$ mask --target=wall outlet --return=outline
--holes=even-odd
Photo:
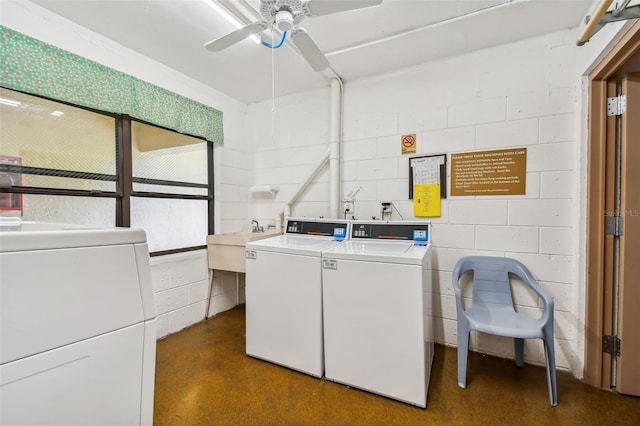
[[[381,220],[391,220],[392,218],[392,209],[391,202],[381,202]]]

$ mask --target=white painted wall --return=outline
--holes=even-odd
[[[139,54],[32,3],[31,2],[0,2],[0,24],[27,35],[141,79],[197,101],[223,111],[224,145],[215,147],[215,179],[216,209],[215,228],[217,232],[237,231],[250,225],[247,214],[248,182],[252,163],[247,140],[245,121],[247,109],[245,105],[172,69]],[[203,319],[205,315],[208,271],[205,250],[178,255],[151,259],[156,300],[159,314],[158,338],[174,332]],[[236,300],[235,287],[227,286],[215,289],[216,300],[212,304],[211,315],[229,308],[222,300]]]
[[[507,256],[522,260],[555,299],[555,334],[557,366],[581,378],[583,365],[584,269],[583,245],[586,184],[584,180],[586,136],[580,131],[587,123],[582,75],[621,26],[611,26],[598,34],[598,39],[579,49],[575,46],[578,30],[558,32],[434,62],[386,75],[345,84],[341,180],[343,195],[362,186],[354,207],[358,220],[380,215],[380,201],[392,201],[405,219],[413,219],[412,202],[408,200],[408,158],[400,153],[400,135],[417,132],[418,154],[449,154],[457,152],[527,147],[527,188],[524,196],[450,197],[443,201],[441,218],[433,218],[433,288],[435,336],[437,342],[456,345],[456,311],[450,271],[463,255],[475,254]],[[251,185],[278,185],[282,188],[275,198],[253,200],[250,216],[267,221],[275,216],[328,147],[329,89],[276,99],[275,128],[272,124],[271,101],[248,106],[255,153],[255,167]],[[319,216],[328,214],[328,173],[323,173],[293,209],[292,216]],[[506,357],[513,356],[513,340],[484,335],[471,337],[471,349]],[[528,363],[544,364],[542,341],[527,341],[524,354]],[[516,302],[521,310],[538,314],[539,306],[525,293],[516,293]],[[394,210],[393,219],[401,219]]]

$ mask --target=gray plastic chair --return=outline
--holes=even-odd
[[[557,396],[554,345],[553,319],[554,301],[537,283],[527,268],[515,259],[500,257],[478,256],[467,256],[458,261],[453,272],[453,285],[456,297],[458,326],[458,383],[461,388],[466,388],[466,373],[469,337],[471,331],[476,331],[514,338],[516,366],[522,367],[524,362],[524,339],[539,338],[544,341],[549,398],[552,406],[557,406]],[[544,303],[542,316],[538,319],[516,312],[514,306],[509,273],[519,276],[525,284],[533,290]],[[468,271],[473,271],[472,305],[465,310],[459,282],[461,276]]]

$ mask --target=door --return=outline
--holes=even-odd
[[[637,164],[640,159],[638,142],[640,135],[636,122],[640,112],[638,105],[638,74],[640,70],[640,21],[637,21],[589,73],[589,101],[588,126],[589,130],[587,186],[586,245],[585,343],[584,382],[605,389],[614,388],[623,393],[639,395],[640,378],[632,363],[634,359],[640,359],[640,338],[629,328],[638,322],[638,312],[633,312],[640,300],[638,265],[632,263],[638,252],[640,209],[637,192],[639,181]],[[610,116],[608,110],[608,99],[621,93],[624,87],[628,109],[620,116]],[[612,235],[610,223],[621,220],[624,228],[621,235]],[[621,338],[620,356],[616,355],[617,349],[610,342],[616,342],[616,338]]]
[[[640,302],[640,263],[637,258],[640,250],[640,169],[640,119],[640,72],[625,74],[622,80],[622,93],[626,98],[626,111],[621,115],[620,136],[620,211],[616,212],[623,223],[619,238],[619,254],[618,335],[621,343],[620,354],[616,364],[616,389],[621,393],[640,396],[640,364],[636,361],[640,360],[640,334],[637,330],[640,319],[640,311],[637,306]]]

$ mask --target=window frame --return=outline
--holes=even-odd
[[[85,178],[91,180],[115,180],[115,191],[70,189],[50,187],[29,187],[20,185],[8,187],[0,187],[0,193],[20,194],[74,196],[83,197],[100,197],[115,198],[116,204],[114,215],[116,227],[130,227],[131,221],[131,197],[140,197],[170,199],[206,200],[208,204],[207,214],[208,234],[215,234],[214,169],[214,144],[202,137],[181,133],[175,130],[137,119],[132,119],[129,115],[112,113],[78,105],[12,89],[1,85],[4,89],[95,113],[113,118],[115,122],[115,176],[89,173]],[[133,183],[132,168],[133,162],[131,126],[132,121],[202,140],[207,144],[207,195],[165,193],[133,190]],[[13,165],[7,166],[9,171],[24,174],[36,174],[44,176],[65,177],[72,171],[66,170]],[[201,245],[151,252],[151,257],[205,249],[206,245]],[[172,185],[178,183],[174,181],[155,181],[167,185]],[[204,188],[204,184],[192,184],[200,188]],[[180,186],[186,186],[183,182]]]

